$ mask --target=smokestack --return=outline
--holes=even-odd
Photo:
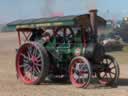
[[[97,18],[96,20],[97,14],[97,10],[95,9],[93,9],[89,11],[90,15],[90,23],[92,34],[92,38],[94,38],[94,41],[97,41],[97,26],[96,22]]]

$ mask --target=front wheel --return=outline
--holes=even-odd
[[[117,85],[117,84],[119,77],[120,72],[118,63],[116,61],[113,57],[109,55],[105,55],[100,64],[102,64],[100,65],[104,67],[100,69],[102,70],[100,70],[97,72],[96,73],[98,80],[99,78],[99,83],[103,85],[108,85],[112,86],[113,85]]]
[[[85,88],[89,85],[91,78],[91,73],[92,75],[91,68],[90,64],[87,59],[81,56],[77,56],[79,57],[76,57],[72,60],[70,65],[69,68],[69,75],[71,83],[76,87],[81,88]]]

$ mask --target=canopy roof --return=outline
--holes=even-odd
[[[90,15],[88,14],[83,14],[85,15],[71,16],[57,17],[45,18],[33,19],[21,20],[17,20],[7,24],[9,26],[16,26],[16,28],[32,28],[41,27],[45,27],[60,26],[86,26],[90,25]],[[102,18],[99,16],[96,17],[97,23],[96,21],[97,25],[105,25],[106,23],[106,21]]]

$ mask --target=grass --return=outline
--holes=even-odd
[[[124,52],[128,52],[128,45],[124,46],[123,50]]]
[[[128,50],[123,51],[125,50],[117,52],[115,52],[107,53],[115,57],[119,64],[128,64]]]

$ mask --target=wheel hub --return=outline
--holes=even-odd
[[[32,56],[31,60],[33,64],[37,63],[37,57],[33,56]]]
[[[104,64],[104,71],[102,71],[107,73],[111,72],[111,67],[110,69],[108,64]]]
[[[85,76],[87,72],[86,69],[86,65],[81,63],[81,65],[80,63],[76,64],[75,71],[76,74],[74,76],[75,78],[77,74],[77,77],[81,78],[85,78],[83,77]]]

